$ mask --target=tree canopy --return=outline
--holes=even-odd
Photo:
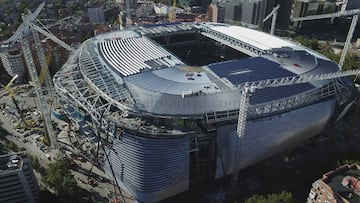
[[[347,160],[340,160],[336,162],[336,166],[339,167],[346,164],[350,165],[352,164],[356,164],[360,165],[360,159],[355,160],[351,159],[352,160],[345,159]]]
[[[284,192],[279,193],[275,193],[266,195],[254,195],[249,198],[246,201],[245,199],[245,203],[293,203],[294,201],[292,195],[292,193],[283,191]]]
[[[28,158],[30,159],[31,163],[33,169],[38,170],[39,170],[40,166],[41,168],[38,157],[36,156],[34,156],[30,154],[28,154]]]
[[[50,163],[45,175],[43,178],[43,182],[49,186],[51,188],[57,193],[59,197],[63,198],[64,201],[69,202],[74,202],[78,196],[79,186],[78,188],[77,183],[74,177],[71,173],[69,169],[65,164],[65,163],[61,161],[57,161],[53,163]]]

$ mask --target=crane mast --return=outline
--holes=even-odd
[[[231,176],[231,187],[233,191],[236,189],[237,185],[240,167],[241,156],[242,141],[245,135],[246,122],[247,118],[247,112],[251,95],[254,92],[258,89],[262,89],[274,87],[286,86],[304,83],[314,82],[316,81],[333,79],[360,74],[360,68],[355,70],[342,71],[331,73],[321,74],[317,75],[301,76],[288,77],[275,79],[271,79],[251,82],[236,86],[234,86],[234,89],[240,89],[241,91],[239,110],[239,114],[237,126],[237,137],[235,145],[235,149],[233,151],[232,168],[233,170]]]
[[[31,52],[28,41],[27,41],[25,36],[20,38],[20,40],[22,51],[24,55],[26,64],[29,70],[29,72],[32,82],[33,80],[35,92],[37,96],[37,103],[40,110],[43,116],[43,118],[46,129],[51,146],[55,149],[56,147],[56,140],[55,135],[52,124],[50,118],[50,113],[48,108],[47,107],[46,102],[44,105],[44,96],[40,84],[34,61],[32,57]]]
[[[126,5],[126,14],[127,12],[126,16],[127,14],[126,21],[126,26],[131,25],[132,24],[131,20],[130,5],[130,1],[128,0],[125,1]]]
[[[43,116],[45,126],[48,138],[53,149],[56,149],[57,146],[55,133],[51,121],[51,117],[50,108],[46,102],[42,88],[40,80],[43,80],[43,78],[39,78],[34,61],[32,56],[30,47],[25,35],[27,30],[31,31],[34,37],[36,53],[39,59],[41,69],[40,73],[44,73],[46,75],[41,75],[41,77],[45,77],[45,81],[49,96],[52,98],[54,97],[53,92],[53,87],[48,69],[48,66],[42,45],[40,43],[40,39],[38,33],[42,34],[49,38],[64,48],[70,51],[73,51],[72,47],[61,41],[48,31],[45,30],[35,24],[36,18],[37,16],[45,5],[44,1],[36,10],[34,13],[28,12],[28,14],[22,16],[23,22],[19,27],[14,35],[16,39],[20,38],[20,42],[22,50],[29,73],[29,74],[34,85],[36,96],[37,94],[37,103],[40,110]]]
[[[341,69],[344,64],[346,56],[349,46],[350,46],[353,35],[354,32],[358,21],[358,15],[354,15],[352,19],[352,20],[348,33],[344,46],[339,62],[339,66]]]
[[[52,90],[54,89],[53,85],[51,81],[51,77],[49,73],[48,67],[48,63],[47,63],[43,48],[41,44],[40,39],[38,34],[39,33],[34,30],[32,30],[32,31],[34,38],[36,52],[38,57],[41,69],[41,73],[42,71],[44,73],[42,77],[45,77],[45,83],[45,84],[48,89],[48,90]],[[49,94],[50,98],[54,98],[54,92],[52,91],[48,91],[48,96]],[[42,85],[42,82],[44,79],[40,78],[39,79],[40,85]]]
[[[277,6],[273,8],[273,9],[263,20],[263,22],[266,22],[272,15],[272,20],[270,34],[273,35],[274,35],[276,24],[277,17],[279,8],[280,8],[280,4],[277,5]]]
[[[40,84],[38,75],[35,64],[33,59],[28,41],[26,39],[25,32],[30,26],[45,5],[44,1],[34,13],[28,12],[28,15],[22,15],[23,23],[21,24],[24,28],[24,30],[19,30],[21,31],[20,38],[20,42],[22,50],[28,70],[29,70],[29,74],[34,85],[35,92],[37,96],[37,104],[42,114],[47,134],[48,140],[53,148],[56,149],[56,142],[55,133],[51,121],[51,117],[50,110],[47,105],[45,101],[43,92]],[[45,67],[44,64],[46,63],[45,58],[40,42],[39,36],[33,32],[34,35],[36,51],[38,55],[41,66],[47,68],[47,64]],[[50,88],[52,87],[51,80],[50,83],[48,82],[47,87]],[[52,93],[52,90],[47,91]]]
[[[238,180],[239,173],[238,172],[240,169],[240,161],[241,147],[244,135],[245,135],[245,128],[247,115],[247,111],[250,97],[250,88],[251,87],[247,86],[242,88],[240,99],[239,114],[238,122],[237,125],[237,129],[236,134],[237,132],[237,138],[236,145],[233,157],[233,163],[232,168],[233,166],[233,172],[231,175],[231,186],[232,188],[236,188]]]

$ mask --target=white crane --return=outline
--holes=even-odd
[[[20,42],[22,50],[29,73],[32,81],[34,85],[35,92],[37,96],[37,103],[39,108],[42,113],[49,140],[52,147],[56,150],[56,140],[55,135],[51,121],[50,107],[46,103],[41,85],[39,81],[39,77],[36,68],[27,39],[26,40],[27,36],[25,36],[30,29],[32,32],[35,40],[35,44],[36,52],[38,56],[40,62],[41,68],[49,69],[45,60],[45,56],[39,39],[38,32],[46,36],[66,49],[70,51],[73,51],[72,47],[71,47],[57,38],[49,31],[47,31],[35,24],[37,15],[40,13],[45,4],[44,1],[36,10],[34,13],[28,12],[28,14],[22,16],[23,22],[20,26],[16,33],[21,33],[15,35],[14,39],[16,40],[20,38]],[[52,95],[53,89],[49,89],[53,87],[50,79],[49,70],[44,70],[47,74],[45,82],[48,89],[49,95]]]
[[[237,128],[237,134],[238,138],[236,142],[235,148],[232,161],[231,187],[233,189],[235,189],[237,185],[240,167],[241,156],[240,156],[242,141],[244,137],[245,133],[248,105],[249,107],[249,100],[251,96],[251,93],[255,92],[258,89],[262,89],[274,87],[286,86],[317,81],[324,80],[333,79],[360,74],[360,68],[355,70],[342,71],[331,73],[322,74],[318,75],[300,76],[287,77],[276,79],[272,79],[250,82],[233,87],[241,90],[240,102],[239,109],[239,114]]]
[[[270,34],[273,35],[274,35],[276,24],[277,17],[279,8],[280,8],[280,4],[277,5],[277,6],[273,8],[273,9],[263,20],[263,22],[266,22],[271,16],[272,18],[272,20]]]
[[[23,32],[28,31],[28,29],[24,23],[22,23],[17,29],[15,33],[8,39],[2,42],[2,43],[7,44],[13,44],[20,39],[21,35],[22,37]],[[39,6],[33,13],[29,13],[28,18],[29,21],[33,21],[39,14],[44,7],[45,6],[45,2],[44,2],[39,5]]]
[[[125,1],[126,5],[126,11],[127,15],[126,20],[126,24],[125,22],[126,26],[128,26],[132,24],[132,22],[130,8],[130,1],[128,0]]]
[[[353,16],[352,19],[352,20],[343,49],[341,55],[339,62],[339,66],[340,70],[341,70],[345,60],[346,55],[352,39],[358,20],[358,16],[360,13],[360,9],[356,9],[352,10],[348,10],[348,11],[332,13],[328,14],[314,15],[303,17],[290,19],[293,21],[302,21],[309,20],[322,19],[339,17],[344,16]]]

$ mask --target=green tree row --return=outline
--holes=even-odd
[[[50,163],[47,170],[45,175],[42,180],[47,185],[54,190],[57,194],[61,201],[66,202],[76,202],[81,200],[80,188],[78,186],[76,181],[74,177],[71,173],[69,168],[66,166],[64,162],[60,161],[55,161],[57,162]]]
[[[14,142],[10,141],[8,141],[4,146],[4,148],[8,151],[16,152],[20,151],[20,149]]]
[[[39,160],[37,156],[34,156],[30,154],[28,154],[28,158],[30,159],[32,168],[38,171],[40,169],[40,165]]]
[[[279,193],[275,193],[266,195],[254,195],[249,198],[245,200],[245,203],[291,203],[295,202],[292,196],[292,193],[283,191],[284,192]]]

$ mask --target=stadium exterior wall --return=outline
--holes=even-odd
[[[125,133],[120,139],[114,139],[113,144],[111,148],[107,148],[106,152],[115,172],[116,178],[120,186],[135,197],[139,202],[156,202],[174,195],[189,190],[189,171],[190,165],[189,140],[189,136],[171,139],[159,139],[147,138]],[[104,167],[106,174],[112,174],[108,161],[105,158],[105,163]]]
[[[322,131],[333,115],[336,103],[336,99],[333,99],[301,108],[285,113],[265,118],[248,121],[246,127],[245,135],[242,146],[240,168],[244,168],[284,150],[289,149],[297,145],[307,139],[318,134]],[[228,125],[217,129],[217,133],[220,153],[223,157],[217,156],[217,166],[215,178],[219,178],[223,176],[224,171],[227,174],[231,174],[232,154],[234,150],[237,137],[236,132],[236,125]],[[221,157],[224,164],[224,170],[223,170],[221,162]]]

